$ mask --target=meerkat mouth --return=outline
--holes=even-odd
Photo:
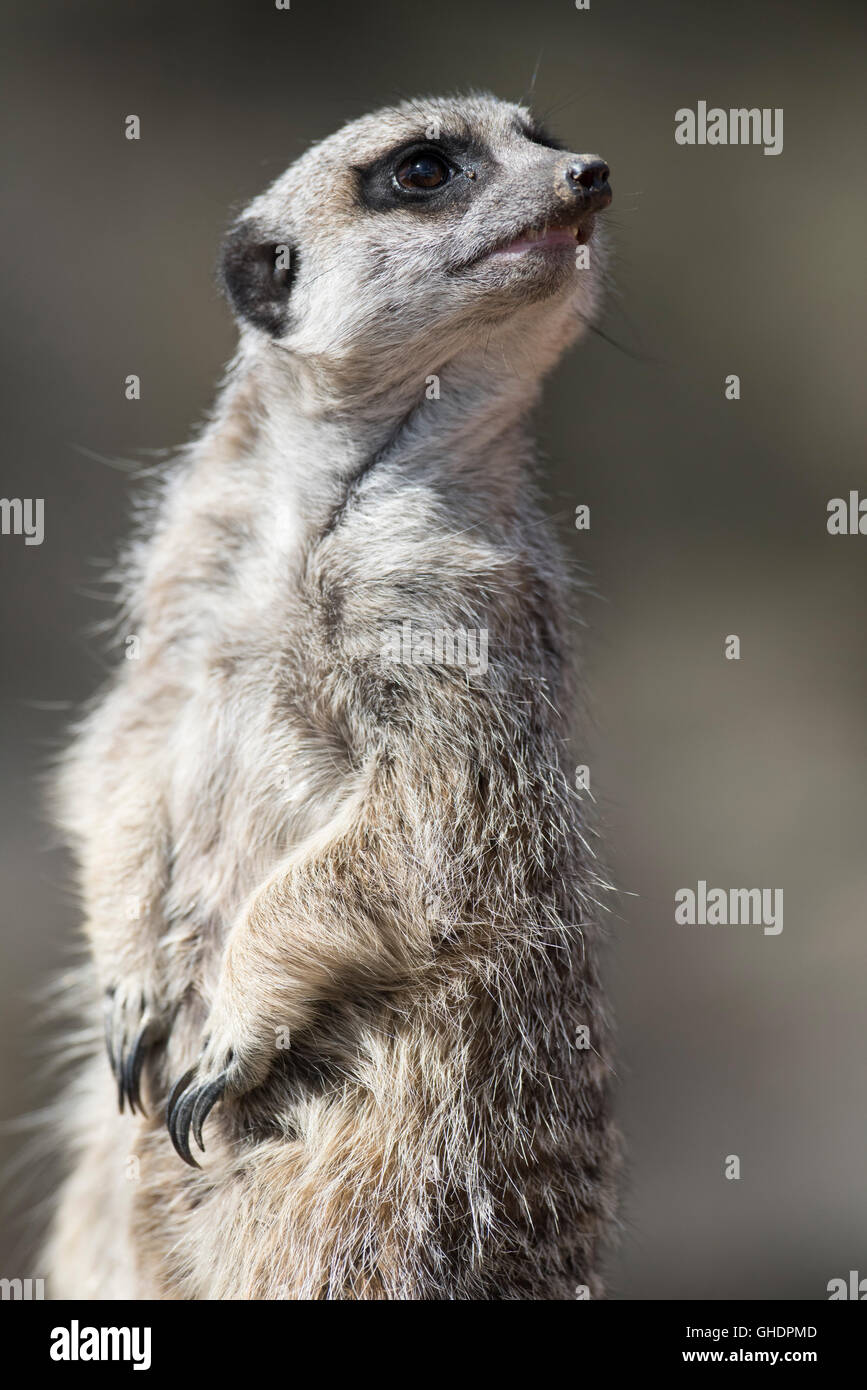
[[[592,235],[595,219],[592,214],[585,214],[580,220],[568,224],[558,223],[554,225],[547,223],[537,227],[528,227],[516,237],[493,247],[476,259],[487,260],[503,257],[519,257],[533,252],[554,253],[566,250],[574,251],[575,247],[586,244]]]
[[[491,254],[498,255],[519,255],[531,250],[547,250],[563,246],[572,247],[576,244],[578,228],[553,228],[543,227],[538,229],[529,229],[516,239],[495,249]]]

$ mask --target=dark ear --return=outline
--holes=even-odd
[[[285,331],[290,293],[297,266],[295,248],[289,242],[270,239],[253,222],[242,222],[230,231],[222,247],[219,271],[221,283],[237,314],[259,328],[275,336]]]

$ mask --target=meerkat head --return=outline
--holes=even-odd
[[[353,122],[306,153],[245,211],[226,239],[221,264],[222,281],[252,349],[273,343],[313,363],[338,368],[346,379],[365,374],[385,383],[423,365],[433,370],[462,352],[518,344],[544,368],[596,313],[605,256],[596,217],[611,201],[608,167],[598,156],[568,152],[522,107],[484,96],[406,102]]]

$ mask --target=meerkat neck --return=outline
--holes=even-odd
[[[526,420],[539,394],[538,374],[493,355],[481,363],[477,354],[445,363],[439,371],[419,372],[338,400],[308,365],[289,354],[273,353],[250,360],[240,357],[233,370],[205,446],[204,467],[213,466],[215,454],[227,459],[241,447],[259,471],[259,485],[274,495],[291,495],[304,522],[315,528],[330,524],[353,489],[376,470],[405,482],[422,481],[475,509],[482,499],[492,521],[500,508],[511,515],[522,490],[532,449]]]

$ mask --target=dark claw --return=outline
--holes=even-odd
[[[117,1083],[118,1107],[122,1114],[128,1101],[131,1113],[145,1113],[140,1094],[141,1078],[149,1052],[165,1039],[169,1026],[149,1013],[146,999],[143,994],[135,1010],[139,1021],[134,1025],[130,1016],[134,1011],[118,1008],[115,988],[106,991],[104,1009],[105,1044],[110,1066]],[[133,1026],[137,1026],[139,1031],[132,1033]]]
[[[199,1148],[204,1152],[205,1148],[202,1137],[202,1131],[204,1123],[213,1107],[221,1099],[226,1087],[227,1073],[223,1072],[219,1077],[201,1090],[196,1099],[192,1115],[192,1131]]]
[[[186,1089],[195,1074],[196,1069],[195,1065],[182,1075],[173,1088],[168,1098],[166,1109],[166,1123],[170,1128],[173,1118],[173,1112],[182,1092]]]
[[[123,1071],[123,1086],[130,1105],[130,1110],[134,1114],[137,1108],[144,1114],[144,1109],[140,1097],[140,1081],[145,1057],[154,1039],[154,1031],[151,1024],[146,1024],[140,1031],[127,1058]]]
[[[166,1122],[174,1148],[181,1158],[192,1167],[200,1167],[190,1152],[189,1142],[189,1131],[191,1114],[198,1090],[190,1084],[197,1070],[194,1066],[181,1077],[173,1089],[167,1105]]]
[[[202,1136],[203,1127],[211,1111],[225,1093],[229,1074],[227,1068],[214,1080],[198,1086],[195,1079],[197,1068],[193,1067],[183,1075],[173,1088],[166,1107],[166,1123],[175,1150],[186,1163],[196,1168],[200,1166],[191,1153],[190,1142],[191,1132],[201,1150],[205,1148]]]
[[[175,1081],[170,1096],[165,1104],[165,1121],[170,1129],[174,1118],[175,1108],[183,1092],[189,1085],[196,1073],[196,1066],[190,1066],[189,1072],[185,1072],[179,1081]]]
[[[192,1113],[197,1094],[196,1087],[191,1087],[183,1096],[175,1112],[171,1135],[175,1149],[185,1162],[193,1167],[200,1167],[190,1151],[190,1126]]]

